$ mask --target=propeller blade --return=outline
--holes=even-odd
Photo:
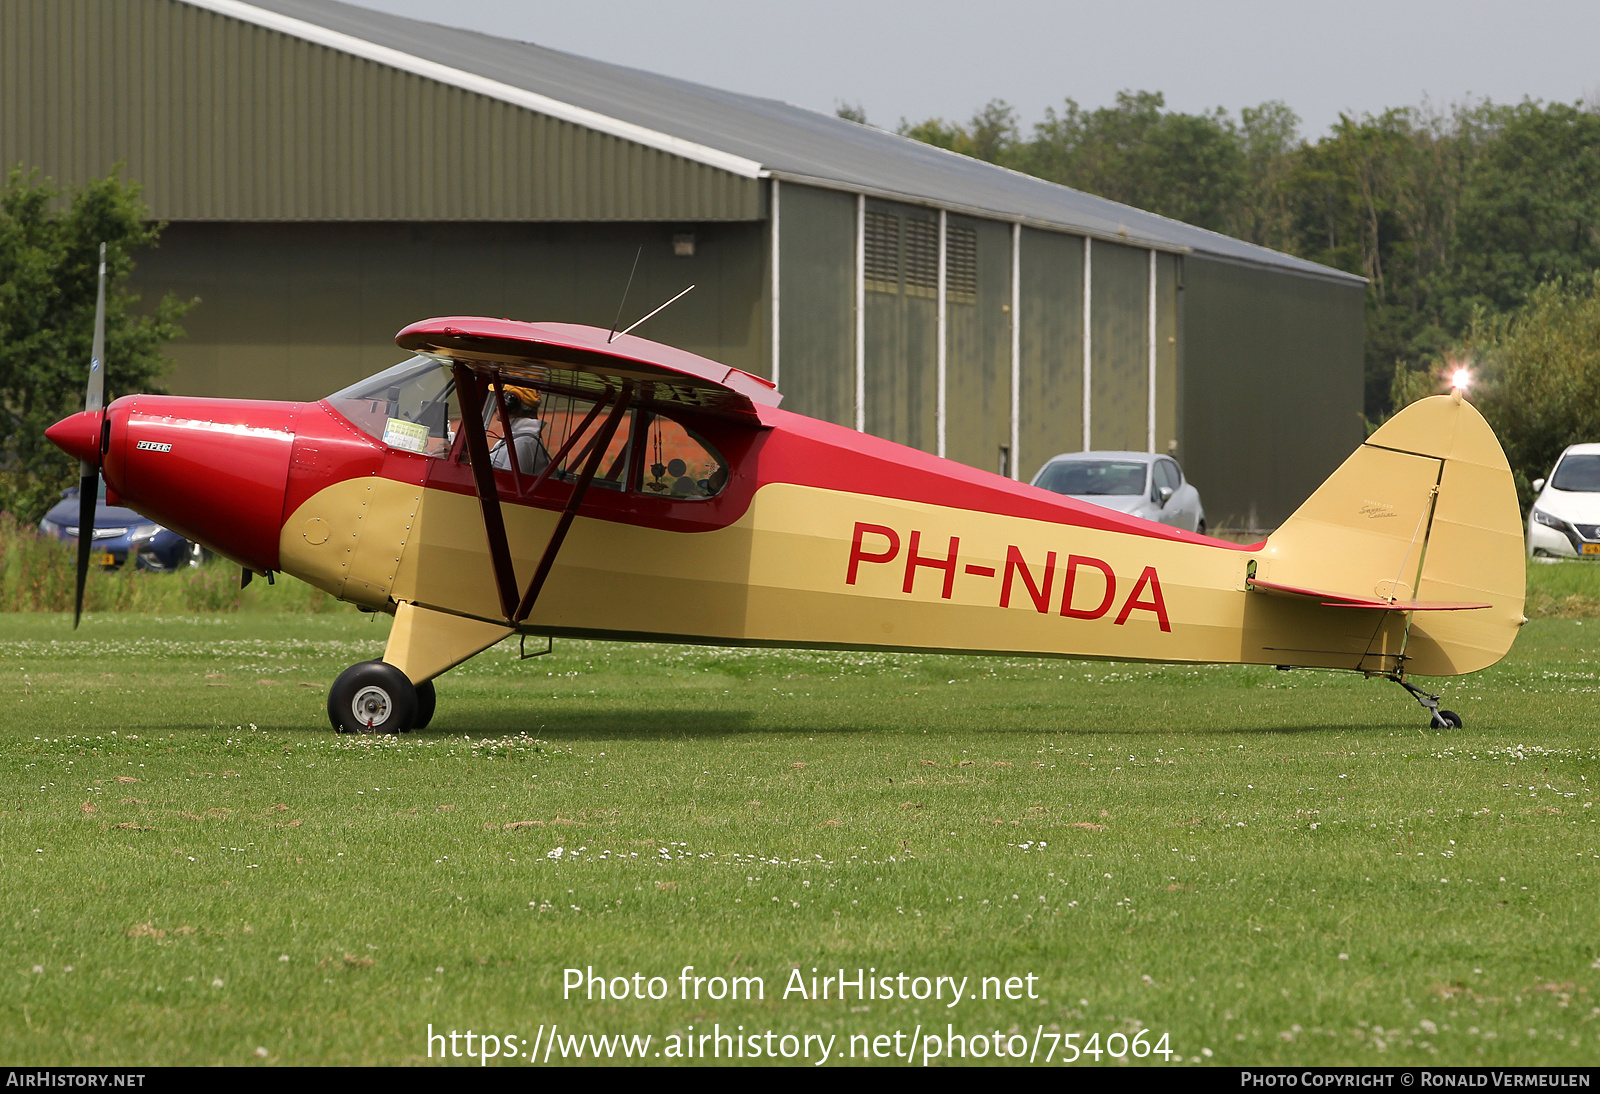
[[[82,612],[88,568],[90,563],[99,480],[98,468],[91,468],[88,473],[80,478],[80,507],[78,533],[75,598],[74,629],[78,627]]]
[[[97,449],[95,462],[80,461],[80,504],[75,596],[74,629],[78,627],[81,617],[93,538],[99,485],[100,455]],[[101,242],[99,253],[97,298],[89,375],[85,398],[85,411],[101,411],[104,401],[104,368],[106,265],[106,244]]]
[[[100,410],[104,402],[104,372],[103,368],[105,333],[106,264],[106,243],[101,243],[99,253],[97,300],[91,354],[90,369],[84,409],[88,411]]]

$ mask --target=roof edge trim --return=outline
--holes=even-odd
[[[295,18],[271,12],[240,0],[179,0],[187,5],[277,32],[546,115],[747,178],[767,177],[762,163],[612,117]]]
[[[1223,254],[1186,244],[1178,244],[1120,232],[1113,232],[984,207],[949,202],[923,196],[772,168],[767,174],[781,181],[923,207],[1049,231],[1177,255],[1191,255],[1227,264],[1274,271],[1338,284],[1367,285],[1366,278],[1307,260],[1298,260],[1310,268]]]
[[[1186,254],[1195,252],[1193,247],[1126,234],[1101,230],[986,207],[969,205],[849,182],[774,169],[767,172],[771,177],[782,181],[933,209],[939,209],[958,214],[1008,223],[1017,223],[1027,227],[1067,234],[1172,254]]]
[[[1254,261],[1246,258],[1226,255],[1197,249],[1190,252],[1196,258],[1218,263],[1255,269],[1263,269],[1288,273],[1314,280],[1364,289],[1370,282],[1368,278],[1307,260],[1302,260],[1316,268],[1309,270]]]

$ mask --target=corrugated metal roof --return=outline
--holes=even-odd
[[[869,127],[774,100],[735,93],[481,33],[418,21],[330,0],[182,0],[187,3],[263,25],[578,122],[740,174],[758,172],[781,178],[917,202],[1169,250],[1201,252],[1215,257],[1356,283],[1359,277]]]

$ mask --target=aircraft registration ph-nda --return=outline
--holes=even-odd
[[[513,634],[828,649],[884,649],[1182,663],[1238,663],[1349,670],[1402,683],[1444,728],[1461,720],[1408,677],[1467,674],[1500,660],[1525,620],[1523,531],[1510,468],[1492,429],[1459,390],[1414,402],[1377,430],[1266,540],[1245,546],[1084,504],[844,427],[779,409],[780,393],[761,377],[638,337],[577,325],[451,316],[412,324],[395,340],[414,357],[315,403],[130,395],[102,407],[99,339],[85,409],[48,429],[50,440],[83,463],[83,506],[93,506],[101,473],[113,498],[242,566],[242,579],[283,572],[394,621],[382,659],[352,665],[331,686],[327,713],[339,731],[403,732],[429,723],[438,675]],[[78,610],[88,559],[79,553]]]

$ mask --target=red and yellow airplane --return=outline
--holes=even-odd
[[[396,343],[416,356],[314,404],[133,395],[101,408],[91,385],[90,408],[51,427],[49,439],[106,479],[108,495],[257,574],[289,573],[358,606],[395,616],[383,659],[350,666],[330,689],[328,715],[340,731],[404,731],[428,724],[438,675],[512,634],[744,645],[1038,655],[1132,661],[1263,664],[1352,670],[1401,682],[1443,727],[1461,722],[1407,676],[1472,673],[1503,657],[1524,620],[1523,532],[1510,469],[1492,430],[1458,390],[1414,403],[1377,431],[1267,540],[1246,546],[1096,508],[846,428],[778,409],[781,396],[765,379],[644,339],[582,326],[452,316],[405,328]]]

